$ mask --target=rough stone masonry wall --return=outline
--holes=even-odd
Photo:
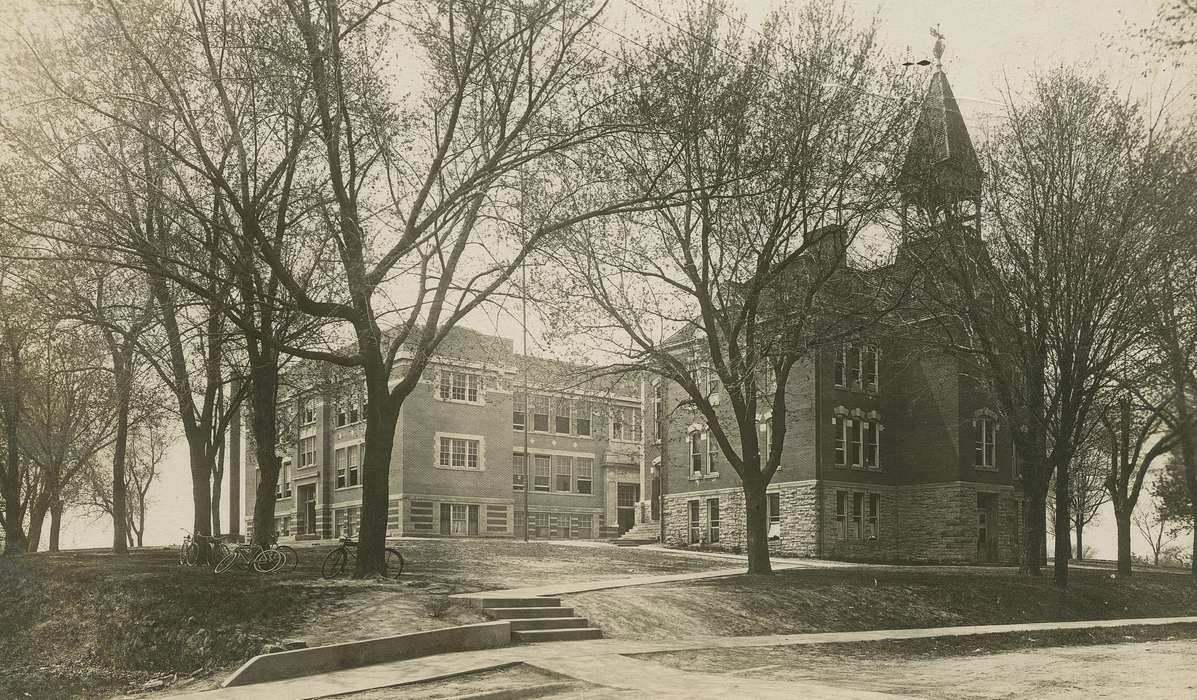
[[[848,483],[823,482],[820,486],[823,541],[822,557],[833,559],[891,561],[904,558],[899,543],[902,534],[899,529],[899,514],[903,496],[896,487]],[[860,522],[860,536],[854,536],[852,514],[853,510],[852,496],[854,492],[863,494],[862,504],[867,513],[869,494],[880,494],[876,539],[865,538],[867,518],[862,514]],[[847,493],[845,535],[841,537],[840,525],[837,519],[837,491]]]
[[[943,484],[917,485],[902,487],[897,520],[901,535],[900,550],[902,559],[913,561],[952,562],[975,562],[977,557],[977,516],[975,487],[967,484]]]
[[[696,546],[734,552],[744,552],[747,548],[745,505],[743,493],[740,489],[721,489],[687,494],[667,495],[665,499],[666,545],[677,547]],[[813,482],[792,482],[771,485],[767,492],[779,494],[781,539],[770,541],[770,551],[773,555],[812,557],[817,555],[816,508],[815,486]],[[709,512],[708,501],[712,499],[718,499],[720,521],[719,540],[716,544],[709,541]],[[690,533],[690,501],[699,501],[699,541],[692,544]]]

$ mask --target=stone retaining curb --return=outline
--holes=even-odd
[[[275,681],[388,662],[446,653],[490,649],[511,644],[511,630],[509,621],[494,621],[414,633],[259,655],[249,660],[221,684],[223,688]]]

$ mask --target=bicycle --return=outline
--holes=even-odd
[[[322,578],[330,579],[343,574],[347,563],[351,560],[356,560],[358,543],[350,537],[340,537],[341,544],[326,555],[321,568]],[[404,558],[398,550],[388,546],[385,550],[384,569],[388,577],[397,579],[402,573],[404,565]]]
[[[292,572],[296,567],[298,558],[296,551],[285,545],[277,545],[278,534],[273,532],[269,546],[264,548],[255,544],[241,544],[222,558],[214,570],[218,574],[224,573],[233,568],[252,568],[259,573],[274,573],[290,563]]]
[[[180,551],[180,564],[186,566],[195,566],[201,564],[214,567],[229,553],[228,547],[221,537],[196,534],[187,533]]]

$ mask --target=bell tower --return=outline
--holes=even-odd
[[[934,45],[935,69],[926,91],[898,182],[902,198],[903,237],[914,237],[937,228],[951,227],[979,233],[983,173],[958,105],[942,67],[944,37],[936,27],[930,33],[937,39]]]

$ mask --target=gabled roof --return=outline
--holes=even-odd
[[[981,191],[982,171],[974,148],[954,94],[943,71],[939,69],[932,77],[923,101],[907,155],[899,179],[899,185],[909,201],[926,205],[943,204],[978,197]]]

